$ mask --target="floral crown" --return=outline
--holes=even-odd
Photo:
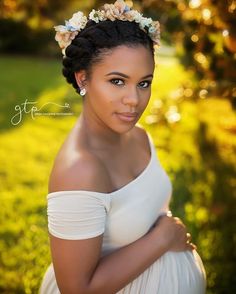
[[[131,9],[123,0],[118,0],[113,4],[104,4],[101,10],[92,10],[89,14],[88,19],[81,11],[74,13],[71,19],[65,21],[65,25],[54,26],[56,33],[55,40],[58,42],[59,46],[62,50],[62,54],[65,55],[65,51],[66,47],[70,45],[72,41],[79,32],[84,29],[88,20],[92,20],[97,23],[101,21],[108,20],[114,21],[116,19],[124,21],[134,21],[139,24],[139,27],[148,34],[153,41],[155,46],[156,45],[160,46],[160,25],[158,21],[154,21],[150,18],[143,17],[140,13],[136,10]]]

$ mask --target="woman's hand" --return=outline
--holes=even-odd
[[[166,251],[179,251],[192,250],[198,248],[192,243],[191,242],[191,236],[189,232],[188,234],[186,227],[182,221],[177,217],[173,217],[170,213],[166,215],[161,215],[156,221],[152,230],[157,231],[158,233],[158,237],[161,242],[163,242],[163,246],[168,250]]]

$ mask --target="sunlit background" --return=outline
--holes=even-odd
[[[160,160],[170,177],[173,185],[172,212],[186,223],[205,265],[208,283],[207,294],[236,293],[235,257],[236,239],[235,229],[236,209],[235,199],[236,181],[236,114],[236,1],[208,0],[175,1],[147,0],[145,1],[125,1],[135,9],[141,10],[144,15],[160,21],[162,34],[162,46],[156,53],[156,69],[150,102],[139,122],[152,134]],[[0,182],[0,293],[37,293],[42,278],[47,267],[51,261],[47,231],[46,201],[48,177],[56,154],[65,138],[81,111],[81,99],[71,86],[67,84],[61,73],[61,52],[54,38],[55,34],[54,25],[63,24],[65,19],[69,19],[75,11],[82,10],[87,16],[92,8],[98,8],[105,1],[19,0],[2,0],[0,6]],[[31,107],[44,107],[44,115],[36,115]],[[22,108],[22,117],[18,114]],[[61,115],[49,115],[54,112]]]

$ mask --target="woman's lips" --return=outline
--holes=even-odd
[[[120,120],[128,122],[133,121],[137,118],[137,114],[130,114],[116,113],[116,114],[119,118]]]

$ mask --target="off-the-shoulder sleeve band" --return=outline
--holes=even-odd
[[[47,196],[48,229],[51,234],[62,239],[75,240],[90,238],[100,235],[105,232],[106,215],[110,205],[110,200],[106,194],[86,191],[59,191],[57,192],[49,193]]]

